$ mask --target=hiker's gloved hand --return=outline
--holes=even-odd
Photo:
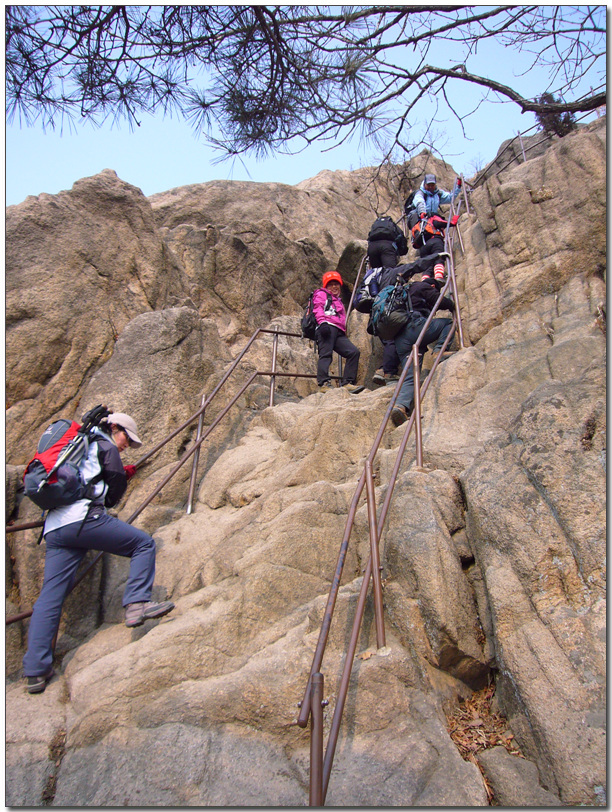
[[[459,219],[459,215],[455,215],[451,218],[450,223],[451,226],[456,226]]]
[[[420,217],[420,219],[424,219],[426,217],[426,213],[424,212],[423,212],[419,215]]]
[[[462,184],[462,180],[459,176],[456,181],[457,187],[460,188],[461,188]]]
[[[135,465],[126,465],[125,467],[124,465],[124,470],[126,477],[128,480],[136,474],[136,470],[137,470]]]

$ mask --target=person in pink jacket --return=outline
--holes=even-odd
[[[340,385],[347,388],[350,393],[356,394],[364,390],[365,386],[357,386],[356,382],[360,353],[359,349],[346,337],[346,313],[341,297],[342,279],[338,271],[324,273],[322,280],[322,286],[313,293],[313,310],[317,323],[315,336],[319,356],[317,368],[317,382],[322,391],[326,391],[332,387],[329,371],[334,351],[346,360]]]

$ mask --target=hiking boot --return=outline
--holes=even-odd
[[[372,383],[379,385],[384,385],[386,382],[386,377],[382,368],[379,368],[374,374],[372,378]]]
[[[399,404],[394,406],[391,412],[391,420],[396,427],[404,423],[409,419],[410,415],[410,411],[406,409],[407,408]]]
[[[48,683],[54,675],[52,667],[47,674],[38,676],[31,676],[26,678],[26,687],[28,693],[32,694],[44,692]]]
[[[125,608],[125,625],[130,628],[139,626],[143,624],[145,620],[162,617],[171,611],[175,608],[175,604],[170,601],[165,601],[161,602],[139,602],[128,604]]]
[[[389,374],[385,373],[384,377],[385,381],[385,385],[392,385],[396,383],[399,379],[399,374],[397,373],[393,373]]]
[[[337,387],[333,386],[331,380],[319,385],[319,391],[323,393],[330,391],[331,391]]]
[[[365,386],[348,383],[341,387],[346,390],[351,394],[357,394],[365,390]]]

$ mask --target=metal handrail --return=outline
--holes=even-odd
[[[299,727],[305,727],[312,716],[310,806],[320,806],[324,804],[357,645],[364,614],[369,584],[372,578],[377,644],[379,649],[385,645],[379,554],[379,543],[395,486],[411,432],[415,428],[415,450],[417,467],[422,468],[421,400],[425,396],[443,353],[452,341],[455,331],[459,332],[461,348],[464,346],[458,302],[453,256],[454,240],[452,228],[448,227],[445,236],[445,246],[450,256],[448,278],[414,345],[400,376],[380,427],[367,457],[348,512],[344,533],[313,659],[297,722]],[[364,572],[350,640],[346,654],[324,759],[322,751],[322,722],[313,717],[320,712],[318,700],[314,700],[315,680],[322,680],[321,667],[338,594],[349,542],[358,506],[365,487],[370,539],[370,552]],[[414,407],[403,435],[377,522],[375,494],[372,467],[392,410],[411,364],[414,377]],[[419,353],[422,340],[450,286],[452,288],[455,305],[452,327],[442,346],[422,387],[420,381]],[[456,210],[457,215],[464,200],[469,214],[469,203],[465,187],[462,183],[463,193]],[[449,217],[455,213],[453,200]]]
[[[366,466],[368,461],[372,464],[377,453],[392,410],[395,404],[401,387],[410,367],[413,363],[414,355],[410,355],[403,369],[376,436],[364,465],[364,469],[353,496],[347,517],[344,535],[340,548],[320,634],[311,669],[311,675],[320,670],[322,660],[345,561],[349,541],[359,500],[364,490],[366,479]],[[418,352],[424,335],[439,308],[440,301],[446,294],[449,283],[448,280],[441,291],[435,306],[427,318],[414,346]],[[304,728],[308,722],[310,678],[308,682],[297,723]],[[426,393],[431,379],[439,363],[439,355],[437,355],[429,374],[422,388],[422,395]],[[456,325],[456,318],[443,346],[442,353],[453,338]],[[415,409],[406,427],[411,428],[414,421]],[[418,375],[418,363],[415,371]]]
[[[195,442],[183,454],[179,461],[127,520],[128,525],[132,523],[161,491],[191,457],[198,452],[202,444],[256,378],[262,376],[270,376],[270,405],[273,405],[275,379],[279,377],[296,378],[316,378],[316,374],[305,373],[279,372],[276,367],[276,357],[278,345],[278,336],[282,335],[299,338],[304,338],[301,334],[286,331],[258,328],[253,334],[242,351],[228,369],[217,386],[213,390],[209,396],[203,396],[200,408],[168,436],[137,461],[136,467],[141,466],[180,432],[202,417],[206,409],[235,369],[255,340],[261,333],[274,335],[271,370],[257,371],[251,374],[247,381],[217,416],[208,428],[202,434],[199,430]],[[105,553],[99,551],[77,577],[71,586],[69,592],[73,590],[94,567]],[[6,526],[6,532],[15,532],[44,526],[43,520]],[[32,616],[32,609],[6,618],[5,626]],[[188,507],[193,496],[192,490],[195,486],[195,475],[192,469]],[[337,381],[338,376],[329,376]]]
[[[243,349],[230,366],[210,395],[203,402],[198,410],[162,441],[137,461],[136,466],[137,468],[151,457],[172,439],[197,419],[208,407],[219,391],[229,378],[234,370],[242,360],[256,339],[263,333],[289,336],[302,338],[301,334],[277,330],[258,328],[253,334]],[[273,345],[273,351],[276,351],[276,345]],[[297,375],[294,377],[302,377]]]
[[[518,132],[506,145],[503,150],[496,155],[494,159],[487,164],[484,168],[477,173],[473,183],[471,184],[472,188],[476,188],[482,181],[486,179],[486,174],[491,167],[507,152],[518,138],[520,144],[524,162],[527,160],[526,153],[543,143],[552,139],[553,136],[546,134],[543,138],[526,148],[523,147],[522,138],[533,130],[539,131],[539,125],[535,124],[530,128],[522,132]],[[518,159],[516,155],[512,155],[506,164],[499,169],[494,175],[497,176],[510,167]],[[589,111],[574,120],[579,122],[592,115],[593,111]]]
[[[200,453],[200,448],[199,445],[194,454],[187,504],[186,512],[189,516],[192,512],[197,476],[197,471]],[[196,435],[196,442],[202,437],[204,417],[204,412],[202,412],[199,417]],[[205,393],[202,397],[202,405],[204,405],[206,401],[206,397]]]

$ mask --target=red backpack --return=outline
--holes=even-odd
[[[93,484],[98,481],[100,475],[86,483],[81,470],[81,466],[88,456],[90,444],[90,429],[99,423],[101,419],[109,414],[105,406],[97,406],[85,415],[83,425],[67,419],[60,419],[49,425],[40,438],[36,454],[26,467],[23,478],[25,494],[38,506],[44,510],[49,510],[72,503],[89,495]]]

